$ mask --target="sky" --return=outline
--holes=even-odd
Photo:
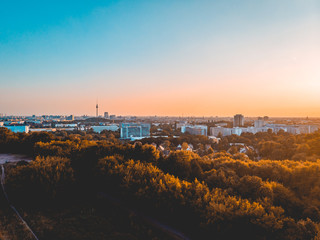
[[[230,116],[239,113],[249,116],[283,116],[320,117],[320,0],[314,0],[171,0],[128,0],[112,1],[104,0],[70,1],[0,0],[0,113],[11,115],[31,115],[54,114],[95,115],[95,105],[98,100],[100,114],[107,112],[118,115],[197,116]]]

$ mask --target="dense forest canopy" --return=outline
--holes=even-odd
[[[285,133],[265,133],[234,135],[222,138],[219,143],[212,143],[207,137],[186,135],[176,138],[145,139],[139,142],[121,142],[110,133],[100,134],[59,132],[55,133],[33,133],[27,134],[15,133],[0,127],[0,152],[22,153],[35,157],[30,163],[22,162],[14,166],[8,166],[6,185],[9,193],[16,203],[36,207],[45,207],[53,204],[62,206],[66,200],[72,201],[80,196],[95,195],[100,192],[112,193],[180,229],[193,239],[232,239],[241,236],[251,239],[315,239],[319,237],[320,205],[320,132],[304,135],[292,135]],[[195,145],[210,145],[211,150],[196,151],[176,150],[176,146],[185,142]],[[234,149],[230,143],[242,143],[253,148],[252,153],[241,154],[237,145]],[[166,155],[150,143],[161,144],[171,151]]]

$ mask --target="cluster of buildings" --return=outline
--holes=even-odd
[[[300,119],[296,120],[284,119],[280,119],[274,122],[270,122],[268,117],[250,118],[246,118],[241,114],[237,114],[232,118],[204,117],[166,117],[150,116],[142,117],[109,115],[107,111],[101,117],[98,112],[98,105],[96,105],[96,117],[67,115],[69,116],[54,115],[50,115],[19,117],[12,117],[0,116],[0,127],[5,127],[14,132],[51,131],[62,130],[77,130],[86,131],[91,129],[93,132],[100,133],[103,131],[120,131],[120,139],[128,139],[133,140],[150,137],[151,125],[158,127],[157,131],[152,133],[161,137],[162,126],[167,126],[169,130],[166,129],[166,134],[173,134],[180,129],[182,133],[188,133],[194,135],[201,135],[216,139],[220,136],[226,136],[234,134],[239,136],[243,133],[254,133],[271,131],[276,133],[282,131],[294,134],[303,134],[312,133],[318,130],[318,126],[310,124],[318,123],[320,126],[320,121],[316,120]]]
[[[254,134],[260,132],[267,132],[270,130],[275,133],[282,131],[294,134],[305,134],[312,133],[318,130],[318,127],[313,125],[295,125],[275,124],[267,124],[261,127],[245,127],[247,128],[241,127],[226,128],[222,127],[214,127],[210,128],[210,131],[211,135],[216,137],[220,135],[221,136],[226,136],[234,134],[236,135],[240,135],[243,133],[252,133]]]
[[[61,130],[66,130],[70,131],[75,130],[80,130],[84,131],[92,129],[93,132],[100,133],[105,130],[110,131],[120,131],[120,138],[132,140],[141,139],[146,137],[150,137],[151,124],[145,123],[129,122],[113,123],[109,121],[105,122],[101,122],[99,118],[91,118],[83,120],[76,121],[73,115],[68,116],[60,117],[49,117],[45,116],[37,117],[36,116],[28,117],[10,118],[0,119],[0,127],[4,127],[16,133],[19,132],[24,132],[26,133],[36,131],[48,131],[46,132]],[[110,119],[115,118],[115,115],[110,115],[110,117],[107,112],[103,115],[106,119]]]
[[[307,134],[312,133],[319,130],[318,126],[314,125],[306,125],[304,124],[298,125],[276,124],[268,123],[268,117],[260,117],[254,121],[254,126],[244,127],[244,116],[240,114],[234,115],[233,123],[233,127],[224,127],[222,123],[220,126],[210,127],[210,131],[207,135],[208,127],[205,125],[184,125],[180,126],[181,128],[181,132],[184,133],[186,132],[190,134],[199,135],[203,135],[207,136],[209,135],[215,137],[222,136],[226,136],[234,134],[239,136],[243,133],[252,133],[254,134],[260,132],[267,132],[270,130],[275,133],[282,131],[287,132],[293,134]]]
[[[239,135],[243,133],[252,133],[254,134],[260,132],[267,132],[271,130],[272,132],[277,133],[281,131],[287,132],[293,134],[307,134],[312,133],[318,130],[318,126],[312,125],[294,125],[280,124],[276,124],[268,123],[268,117],[262,117],[264,118],[259,117],[258,120],[254,120],[254,126],[244,127],[244,118],[242,114],[238,114],[234,116],[234,128],[228,128],[217,126],[219,127],[212,127],[210,130],[210,134],[213,136],[226,136],[234,134]]]

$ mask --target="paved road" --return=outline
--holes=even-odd
[[[22,217],[18,211],[16,209],[11,203],[5,190],[4,184],[5,182],[5,170],[3,165],[1,164],[2,173],[1,174],[1,186],[5,197],[8,202],[8,203],[10,207],[17,215],[22,222],[31,233],[33,235],[36,240],[40,240],[38,238],[32,230],[27,223]]]

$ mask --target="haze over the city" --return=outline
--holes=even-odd
[[[320,0],[248,1],[188,1],[128,1],[0,1],[0,113],[11,115],[56,114],[94,115],[97,98],[101,112],[106,111],[119,115],[158,115],[231,116],[238,112],[248,116],[299,116],[320,117]]]

